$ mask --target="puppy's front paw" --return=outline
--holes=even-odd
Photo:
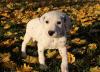
[[[46,65],[40,64],[40,69],[45,70],[49,69],[48,68],[48,66]]]
[[[24,52],[22,52],[21,55],[22,58],[26,58],[27,56],[28,55]]]

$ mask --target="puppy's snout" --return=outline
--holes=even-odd
[[[54,31],[48,31],[48,34],[51,36],[56,32]]]

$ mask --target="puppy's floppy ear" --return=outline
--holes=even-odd
[[[68,17],[65,13],[62,17],[62,18],[64,22],[63,27],[66,32],[69,32],[72,26],[69,16]]]
[[[40,22],[43,23],[44,23],[44,19],[45,19],[47,13],[46,13],[40,17]]]

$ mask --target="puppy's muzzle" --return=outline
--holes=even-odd
[[[48,34],[51,36],[56,32],[54,31],[48,31]]]

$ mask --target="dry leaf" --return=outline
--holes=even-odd
[[[75,56],[69,52],[68,52],[67,56],[68,54],[68,62],[71,63],[75,62]]]
[[[11,26],[9,24],[5,24],[4,27],[4,29],[9,29]]]
[[[10,55],[11,57],[10,53],[2,53],[4,54],[0,54],[1,60],[1,62],[6,62],[10,61]]]
[[[8,5],[7,3],[7,7],[10,9],[13,9],[14,7],[13,8],[14,4],[13,3],[9,3]]]
[[[28,56],[27,55],[26,59],[24,59],[25,62],[30,63],[35,63],[33,64],[40,63],[38,61],[38,57]]]
[[[54,51],[48,50],[46,55],[47,57],[48,58],[52,58],[56,53],[57,55],[57,51],[55,49]]]
[[[11,39],[10,39],[3,41],[3,44],[9,46],[10,46],[15,43],[15,41]]]
[[[3,16],[7,18],[10,18],[10,15],[7,13],[2,13],[1,16]]]
[[[25,62],[21,69],[22,72],[31,72],[32,71],[32,67],[31,67],[28,65],[26,65]]]
[[[96,66],[97,67],[90,68],[90,72],[100,72],[100,67]]]
[[[19,48],[17,47],[13,49],[12,50],[12,51],[17,53],[18,51],[19,53]]]
[[[8,31],[4,34],[6,36],[10,36],[14,34],[10,31]]]
[[[96,49],[97,48],[97,44],[96,43],[92,43],[88,45],[89,49]]]
[[[71,35],[76,34],[79,28],[80,27],[73,27],[70,31],[70,33]]]
[[[73,42],[71,43],[80,44],[85,44],[86,42],[86,40],[84,39],[77,38],[70,40]]]
[[[17,65],[15,65],[17,64],[12,61],[8,61],[10,62],[5,62],[1,65],[5,68],[15,69]]]
[[[74,63],[75,61],[75,56],[69,52],[67,52],[67,56],[66,56],[68,59],[68,63]],[[59,55],[55,58],[59,59],[62,59],[60,55]]]

